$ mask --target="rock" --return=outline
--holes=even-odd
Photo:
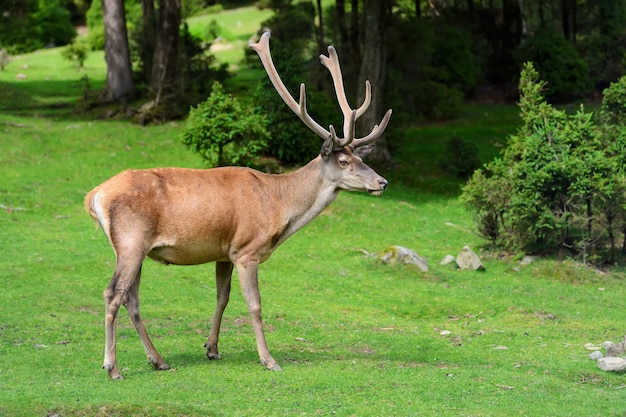
[[[464,246],[462,250],[456,258],[457,266],[461,269],[471,269],[477,271],[483,271],[486,269],[481,262],[479,257],[473,252],[469,246]]]
[[[622,358],[612,357],[605,357],[597,360],[597,367],[605,371],[622,372],[626,372],[626,359]]]
[[[607,349],[615,344],[611,341],[606,341],[601,344],[601,346],[606,349]]]
[[[606,352],[606,356],[609,357],[623,357],[626,352],[626,345],[625,341],[620,343],[614,344],[607,347]]]
[[[593,351],[589,356],[591,360],[597,361],[597,360],[602,358],[605,356],[599,351]]]
[[[524,256],[520,263],[521,266],[525,266],[530,264],[540,259],[540,257],[538,256],[532,256],[526,255],[528,256]]]
[[[447,254],[440,262],[440,265],[444,266],[452,263],[455,262],[455,257],[452,255]]]
[[[156,101],[154,100],[152,100],[145,103],[141,106],[140,105],[139,111],[140,113],[145,112],[152,110],[156,107]]]
[[[422,272],[429,272],[429,267],[428,262],[414,251],[405,247],[399,246],[391,246],[376,254],[377,259],[386,264],[390,264],[394,265],[399,264],[409,264],[417,266]]]

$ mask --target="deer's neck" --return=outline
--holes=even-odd
[[[325,178],[323,171],[323,163],[320,156],[305,166],[290,173],[281,175],[279,190],[283,216],[286,222],[285,230],[279,240],[279,244],[310,222],[336,199],[339,190],[333,182]]]

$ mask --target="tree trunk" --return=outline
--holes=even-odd
[[[570,19],[570,0],[561,0],[562,23],[562,27],[563,35],[568,41],[571,40]]]
[[[363,102],[365,93],[364,87],[366,80],[370,81],[372,88],[372,100],[369,108],[357,122],[357,129],[362,135],[370,132],[375,124],[379,124],[384,113],[387,109],[383,107],[384,103],[385,77],[385,67],[386,63],[384,45],[384,27],[385,15],[384,0],[365,0],[364,33],[361,51],[362,60],[359,74],[357,106]],[[368,159],[377,163],[389,166],[392,162],[384,134],[376,142],[376,146],[370,154]]]
[[[142,40],[140,53],[143,67],[142,70],[143,80],[148,82],[151,78],[156,39],[156,16],[154,4],[154,0],[141,0],[142,12]]]
[[[123,0],[102,0],[103,14],[103,18],[105,30],[105,59],[107,67],[105,94],[105,99],[109,101],[121,101],[131,99],[135,96],[136,90],[133,82],[129,50],[124,5]]]
[[[317,8],[319,15],[318,41],[318,51],[320,52],[324,51],[324,45],[325,47],[324,38],[324,26],[323,15],[322,2],[321,0],[317,0],[316,2]]]
[[[336,6],[335,4],[339,31],[340,44],[342,47],[347,44],[348,36],[348,32],[347,30],[346,19],[345,0],[336,0]]]
[[[351,0],[351,12],[350,37],[349,41],[350,45],[353,50],[352,55],[355,56],[359,56],[358,47],[359,20],[359,0]]]
[[[156,41],[150,84],[150,88],[156,99],[155,107],[159,107],[159,102],[162,97],[176,92],[175,86],[177,70],[179,34],[179,28],[181,19],[180,14],[180,4],[179,0],[159,0],[159,7],[157,20]]]

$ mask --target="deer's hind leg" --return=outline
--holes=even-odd
[[[218,343],[220,328],[224,311],[229,301],[231,286],[231,279],[234,265],[230,262],[216,262],[216,308],[211,327],[209,336],[204,346],[207,350],[207,357],[212,360],[222,358],[218,350]]]
[[[148,363],[152,364],[156,370],[166,370],[170,369],[158,352],[151,341],[145,327],[140,314],[139,301],[139,288],[141,277],[141,265],[135,279],[125,296],[123,302],[138,333],[147,356]]]
[[[103,368],[106,369],[111,379],[122,379],[117,363],[116,356],[116,331],[120,305],[125,301],[127,293],[134,284],[137,279],[141,269],[143,257],[137,256],[133,258],[128,258],[118,255],[114,272],[110,282],[103,294],[105,305],[105,326],[106,338]]]

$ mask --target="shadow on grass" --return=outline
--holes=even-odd
[[[27,80],[17,83],[4,82],[0,81],[0,97],[4,97],[0,102],[0,111],[6,113],[32,115],[32,111],[45,110],[56,110],[66,112],[72,110],[79,104],[86,92],[93,94],[93,92],[102,87],[101,83],[92,83],[88,86],[81,79],[75,80],[43,81],[37,80],[29,81]]]

